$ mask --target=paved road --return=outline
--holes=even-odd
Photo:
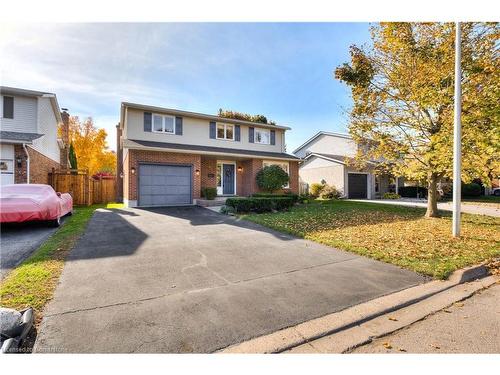
[[[494,207],[482,205],[474,205],[469,203],[465,203],[461,205],[461,211],[467,213],[484,215],[496,217],[500,217],[500,209]],[[372,200],[364,199],[350,199],[353,201],[366,202],[382,204],[387,204],[404,206],[413,207],[421,207],[426,208],[427,204],[425,200],[417,201],[394,200],[376,199],[370,199]],[[438,203],[438,209],[445,211],[453,211],[452,203],[448,202],[444,202],[442,203]]]
[[[18,265],[35,251],[57,228],[49,227],[46,222],[30,222],[28,223],[2,225],[0,231],[0,277],[2,278],[9,272]]]
[[[400,268],[266,229],[258,225],[222,215],[200,207],[146,209],[98,210],[90,222],[86,232],[69,256],[53,300],[47,309],[34,351],[91,352],[210,352],[372,299],[426,281],[422,276]]]
[[[500,353],[500,285],[496,284],[464,301],[444,310],[391,335],[378,339],[367,345],[355,349],[353,353],[483,353]],[[387,343],[393,348],[388,349],[383,345]]]

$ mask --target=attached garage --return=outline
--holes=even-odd
[[[171,206],[192,204],[192,166],[176,165],[152,164],[139,164],[138,203],[139,206]]]
[[[348,173],[348,198],[353,199],[367,199],[367,185],[368,187],[367,179],[368,175],[359,173]]]

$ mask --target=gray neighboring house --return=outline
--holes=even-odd
[[[335,186],[345,198],[368,199],[381,198],[385,192],[397,192],[399,187],[404,185],[403,178],[395,178],[386,174],[380,175],[375,172],[376,163],[369,163],[366,168],[357,169],[351,165],[358,150],[358,146],[349,134],[320,131],[296,149],[292,153],[303,160],[299,166],[299,182],[305,190],[313,183],[325,182],[329,185]]]

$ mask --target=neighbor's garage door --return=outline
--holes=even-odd
[[[191,195],[192,187],[192,174],[190,166],[156,165],[143,164],[139,166],[139,206],[166,206],[192,204],[192,199]]]
[[[367,198],[367,174],[352,173],[348,173],[348,198],[354,199]]]

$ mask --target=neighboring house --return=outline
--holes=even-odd
[[[376,175],[375,170],[376,163],[368,163],[366,168],[359,170],[353,166],[358,147],[349,134],[320,131],[295,150],[293,154],[302,159],[299,169],[300,182],[305,185],[324,182],[337,188],[346,198],[365,198],[372,199],[380,197],[386,192],[392,191],[397,192],[398,187],[403,185],[402,179],[394,179],[387,175]]]
[[[211,115],[123,102],[121,108],[120,122],[117,128],[117,174],[123,178],[117,183],[118,199],[122,199],[127,206],[153,206],[186,205],[192,204],[201,197],[202,188],[209,187],[216,188],[219,196],[246,196],[259,191],[255,178],[258,171],[265,166],[275,164],[279,165],[289,174],[290,180],[289,185],[283,189],[298,193],[298,157],[285,153],[285,133],[288,127],[231,119]]]
[[[69,115],[64,111],[65,120],[64,133],[66,141],[58,139],[58,126],[63,120],[55,94],[17,88],[0,86],[1,97],[0,110],[0,162],[1,184],[26,183],[33,183],[48,184],[48,174],[52,169],[67,166],[67,149],[68,123]]]

